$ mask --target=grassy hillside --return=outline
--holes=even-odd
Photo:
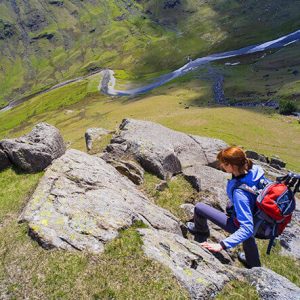
[[[224,75],[224,87],[225,97],[228,98],[229,103],[242,102],[257,102],[273,100],[277,102],[282,99],[293,101],[298,105],[298,109],[300,109],[300,59],[299,55],[300,47],[300,42],[278,50],[244,57],[236,58],[226,61],[233,63],[239,63],[238,65],[230,66],[225,66],[223,62],[214,65],[219,72]]]
[[[192,0],[138,1],[115,0],[111,1],[98,0],[78,1],[53,1],[31,0],[25,1],[11,0],[0,2],[0,81],[1,85],[0,106],[11,100],[29,95],[61,81],[91,72],[99,68],[124,69],[131,72],[136,76],[173,69],[184,64],[188,57],[196,58],[197,56],[218,51],[232,49],[267,40],[300,28],[300,3],[290,0],[282,0],[258,2],[254,0],[244,1],[232,0],[196,1]]]
[[[0,113],[0,138],[20,135],[31,130],[32,126],[41,121],[47,121],[60,129],[66,141],[70,143],[71,147],[81,150],[85,150],[84,140],[83,136],[86,129],[90,127],[101,127],[113,129],[120,123],[123,118],[133,118],[151,120],[179,131],[222,139],[232,145],[240,145],[246,148],[256,150],[267,155],[277,155],[288,162],[288,168],[295,170],[300,170],[300,158],[299,154],[300,140],[296,138],[300,134],[300,129],[297,119],[278,115],[269,110],[255,109],[247,109],[228,107],[216,107],[212,102],[211,82],[189,75],[185,78],[181,78],[147,94],[132,99],[128,98],[108,97],[97,92],[97,84],[100,79],[100,74],[78,83],[74,83],[35,97],[10,111]]]
[[[78,1],[9,0],[0,2],[0,107],[15,99],[30,95],[65,80],[90,73],[101,68],[111,68],[116,70],[118,88],[138,85],[186,63],[187,59],[221,51],[234,49],[272,39],[300,28],[300,1],[286,0],[247,1],[237,0],[137,0],[96,0]],[[116,128],[123,118],[133,118],[154,121],[173,129],[188,133],[222,139],[231,145],[239,145],[270,156],[277,155],[288,163],[287,167],[300,172],[300,127],[297,118],[275,114],[273,110],[258,108],[217,107],[213,100],[211,71],[223,75],[225,96],[230,103],[286,99],[294,101],[299,105],[300,85],[299,43],[283,49],[211,64],[139,97],[109,97],[98,92],[98,86],[102,76],[98,74],[34,97],[10,111],[0,112],[0,138],[19,136],[30,131],[36,123],[46,121],[59,128],[69,147],[85,151],[84,134],[88,127]],[[25,174],[13,168],[0,172],[0,298],[19,299],[23,298],[34,299],[188,299],[187,293],[179,284],[170,271],[145,257],[142,250],[142,241],[135,228],[144,224],[138,224],[121,232],[120,237],[107,245],[103,254],[95,255],[54,250],[46,251],[28,237],[26,224],[18,224],[17,219],[34,188],[43,174]],[[187,182],[181,178],[172,181],[165,192],[153,192],[158,179],[146,173],[143,189],[157,204],[171,211],[184,221],[185,215],[178,206],[186,200],[199,200]],[[280,256],[278,246],[271,257],[262,256],[263,264],[299,285],[299,263],[290,258]],[[217,299],[258,299],[257,293],[247,283],[231,282]],[[260,244],[261,253],[265,253],[266,241]],[[240,62],[234,66],[225,66],[226,62]]]

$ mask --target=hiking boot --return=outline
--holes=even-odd
[[[246,257],[244,252],[238,252],[238,259],[245,267],[250,269],[250,267],[247,262]]]
[[[194,235],[198,233],[198,231],[196,230],[194,222],[187,222],[186,225],[186,227],[188,231],[189,232]]]
[[[193,222],[187,222],[186,225],[187,229],[191,234],[196,235],[200,235],[209,236],[209,230],[205,231],[201,231],[195,228],[195,223]]]

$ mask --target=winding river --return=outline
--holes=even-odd
[[[213,61],[236,57],[238,56],[251,54],[271,49],[280,48],[284,47],[296,42],[300,41],[300,30],[297,31],[276,39],[257,45],[248,46],[240,49],[214,54],[196,59],[196,60],[189,62],[180,68],[170,73],[161,76],[157,78],[151,83],[134,89],[126,90],[118,90],[114,89],[116,81],[113,70],[107,70],[103,71],[103,78],[100,84],[99,88],[103,93],[114,96],[132,96],[145,93],[166,83],[174,79],[194,70],[198,67]]]

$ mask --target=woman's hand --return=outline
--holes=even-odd
[[[201,243],[200,245],[205,248],[212,252],[219,252],[223,250],[222,246],[218,243],[213,243],[203,242],[205,243]]]

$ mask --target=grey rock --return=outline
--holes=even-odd
[[[223,141],[214,139],[189,135],[169,129],[161,125],[152,122],[129,119],[125,119],[121,124],[119,133],[115,135],[110,144],[105,150],[107,157],[116,157],[121,158],[124,156],[130,156],[140,163],[145,170],[155,174],[162,179],[167,179],[179,173],[186,167],[193,166],[196,162],[203,165],[213,165],[216,161],[216,154],[222,149],[227,146]]]
[[[7,168],[11,165],[11,163],[8,157],[4,151],[0,149],[0,171],[1,171]]]
[[[182,173],[183,173],[185,177],[192,185],[198,192],[202,191],[204,192],[202,197],[204,202],[209,202],[207,203],[215,204],[214,206],[220,207],[225,210],[228,200],[226,192],[226,187],[228,178],[228,174],[216,169],[206,166],[199,164],[194,164],[194,166],[183,169]],[[207,198],[205,198],[207,193]]]
[[[66,148],[62,137],[58,129],[46,123],[38,123],[30,133],[19,138],[13,139],[5,139],[0,142],[0,146],[7,154],[12,164],[28,172],[37,172],[43,170],[50,165],[52,161],[65,153]]]
[[[267,157],[252,150],[249,150],[245,151],[246,155],[248,158],[256,160],[261,162],[268,163],[268,159]]]
[[[102,136],[107,135],[113,133],[113,132],[106,129],[100,128],[90,128],[86,130],[85,135],[86,146],[88,151],[91,151],[93,147],[93,143],[97,141],[100,141]]]
[[[109,160],[108,163],[112,165],[123,175],[127,177],[134,183],[137,185],[139,185],[143,183],[144,173],[144,171],[136,162],[132,161],[122,161]]]
[[[188,219],[191,220],[194,218],[194,210],[195,206],[193,204],[187,203],[183,203],[185,204],[180,205],[180,208],[183,209]]]
[[[145,229],[138,229],[143,238],[143,248],[147,256],[161,263],[170,269],[181,283],[189,292],[192,299],[211,299],[223,288],[225,284],[236,277],[233,270],[234,268],[230,265],[230,261],[224,258],[221,253],[218,254],[219,260],[208,251],[204,249],[197,243],[186,239],[180,236],[175,234],[157,230]],[[223,265],[220,260],[227,263]]]
[[[286,164],[285,162],[277,158],[271,158],[270,163],[271,166],[275,168],[280,170],[281,168],[285,168]]]
[[[162,181],[158,184],[155,186],[155,189],[158,191],[163,191],[167,189],[168,187],[168,182],[163,180],[164,181]]]
[[[284,170],[280,170],[275,168],[271,166],[267,163],[264,163],[260,161],[253,160],[253,163],[261,166],[263,169],[265,173],[265,174],[269,179],[274,180],[278,177],[284,176],[286,173],[286,171]]]
[[[300,210],[298,209],[294,211],[292,219],[290,224],[286,227],[284,231],[279,237],[280,243],[282,246],[282,254],[286,255],[290,255],[300,260]],[[300,204],[298,201],[297,206],[298,208]]]
[[[286,278],[268,269],[264,268],[253,268],[249,270],[243,270],[244,275],[251,285],[255,286],[258,292],[261,299],[266,300],[300,300],[300,288],[293,284]]]
[[[75,150],[68,150],[65,155],[58,159],[48,168],[19,220],[28,222],[30,233],[43,247],[48,248],[56,247],[70,250],[74,249],[90,251],[96,253],[103,251],[104,244],[118,236],[118,230],[131,226],[136,220],[141,220],[151,228],[155,228],[181,234],[180,226],[177,219],[169,212],[153,204],[135,186],[132,182],[122,175],[113,167],[100,158]]]

